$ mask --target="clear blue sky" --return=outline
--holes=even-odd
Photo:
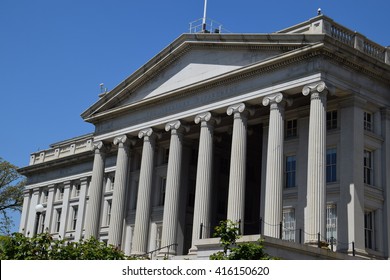
[[[30,153],[48,148],[51,143],[88,133],[94,130],[93,126],[83,121],[79,115],[99,98],[99,83],[104,83],[108,89],[112,89],[181,34],[188,32],[189,22],[203,17],[203,0],[35,0],[0,0],[0,127],[0,157],[20,167],[28,165]],[[219,21],[229,30],[235,33],[270,33],[299,23],[316,16],[318,7],[322,8],[323,13],[343,25],[364,35],[370,39],[384,46],[390,45],[390,0],[285,0],[271,1],[249,0],[232,1],[228,0],[208,0],[207,17]],[[16,215],[16,224],[20,223]]]

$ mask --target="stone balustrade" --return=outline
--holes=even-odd
[[[323,15],[321,15],[307,21],[289,28],[280,31],[277,33],[287,33],[322,34],[326,34],[335,39],[358,50],[375,58],[390,65],[390,47],[384,47],[370,40],[363,35],[355,31],[353,31],[335,22],[331,19]]]
[[[57,159],[62,158],[81,153],[91,151],[93,143],[93,135],[89,134],[85,136],[72,139],[55,144],[51,145],[52,148],[41,151],[36,152],[31,154],[30,159],[29,166],[42,163]]]

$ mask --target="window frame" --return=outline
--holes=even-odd
[[[285,138],[290,138],[299,136],[298,135],[298,120],[296,119],[288,119],[290,120],[286,120],[285,134]]]
[[[297,169],[296,165],[297,161],[296,159],[296,155],[287,155],[285,158],[285,188],[288,189],[293,188],[297,186],[296,179],[296,173]],[[290,169],[290,162],[289,159],[293,159],[293,161],[292,160],[291,164],[293,163],[293,165]]]
[[[337,148],[335,147],[331,147],[326,149],[326,183],[332,183],[337,182]],[[332,151],[333,151],[333,153],[329,153]]]

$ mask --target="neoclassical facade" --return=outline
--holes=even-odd
[[[93,133],[53,144],[49,149],[31,154],[30,165],[19,170],[27,177],[20,231],[28,235],[47,230],[56,238],[78,240],[92,236],[119,247],[127,254],[195,258],[202,259],[218,249],[218,239],[213,238],[213,228],[222,220],[229,219],[239,224],[243,241],[264,238],[270,253],[287,259],[346,258],[350,257],[388,259],[390,249],[390,49],[377,44],[324,16],[320,15],[308,21],[272,34],[231,34],[209,33],[184,34],[113,89],[100,95],[98,101],[82,113],[82,118],[96,127]]]

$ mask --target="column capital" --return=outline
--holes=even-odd
[[[213,116],[211,113],[212,112],[204,112],[195,116],[194,122],[197,124],[201,123],[202,122],[210,122],[219,124],[221,121],[220,117]]]
[[[140,139],[145,138],[143,139],[148,139],[153,136],[159,138],[160,140],[161,136],[161,133],[156,132],[151,128],[146,128],[139,131],[138,136]]]
[[[96,141],[98,142],[93,142],[92,146],[91,147],[91,151],[95,151],[96,152],[97,150],[104,153],[105,152],[109,152],[110,148],[110,145],[105,144],[103,141]]]
[[[237,103],[232,105],[227,108],[227,115],[237,114],[237,113],[239,114],[247,112],[251,115],[255,114],[253,109],[246,106],[245,103]]]
[[[305,96],[310,95],[308,94],[313,94],[317,95],[322,93],[326,95],[328,91],[328,88],[324,81],[320,81],[318,82],[304,86],[302,90],[302,94]]]
[[[264,97],[262,101],[263,106],[268,106],[269,104],[271,108],[275,105],[279,104],[283,106],[287,103],[288,106],[292,105],[292,101],[290,98],[286,98],[282,93],[278,92],[278,93],[271,94]]]
[[[167,132],[170,131],[183,131],[188,132],[189,130],[189,126],[182,124],[183,123],[179,120],[175,120],[175,121],[168,122],[165,127],[165,129]]]

